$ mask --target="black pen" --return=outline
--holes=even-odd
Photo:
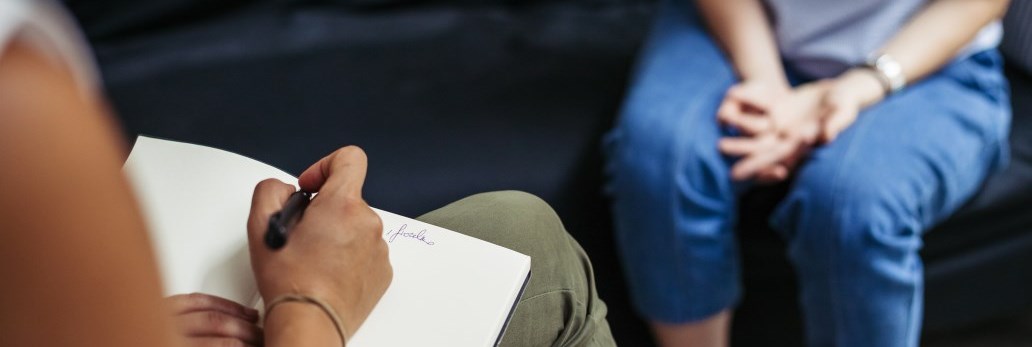
[[[281,210],[275,213],[269,218],[268,225],[264,240],[267,247],[273,250],[281,249],[286,243],[288,234],[293,227],[299,221],[310,202],[313,194],[301,191],[297,191],[290,196]]]

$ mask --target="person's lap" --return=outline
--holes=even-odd
[[[589,259],[579,245],[565,230],[559,218],[545,201],[524,192],[506,191],[479,194],[463,199],[421,216],[419,220],[446,228],[505,247],[530,256],[532,260],[532,276],[501,342],[502,346],[615,346],[606,318],[607,308],[595,291],[594,276]]]
[[[855,123],[833,142],[816,150],[798,170],[790,192],[772,216],[772,225],[788,239],[790,256],[800,276],[801,294],[807,325],[827,328],[808,332],[811,341],[833,341],[837,345],[916,345],[920,329],[923,273],[918,253],[923,232],[954,211],[974,193],[988,174],[1002,166],[1006,153],[1006,136],[1009,125],[1009,111],[1004,82],[999,71],[999,57],[993,52],[986,52],[953,64],[862,112]]]
[[[954,64],[862,113],[855,124],[832,143],[816,150],[798,171],[791,191],[771,220],[790,242],[790,254],[801,274],[805,313],[811,330],[810,342],[820,343],[837,337],[839,346],[866,340],[875,346],[884,341],[915,341],[920,312],[920,233],[963,203],[1005,156],[1005,137],[1009,122],[1005,88],[996,54],[990,51]],[[733,306],[739,294],[738,271],[732,231],[738,188],[727,176],[731,160],[718,153],[716,140],[728,134],[716,124],[715,113],[724,92],[735,80],[725,59],[689,10],[666,3],[645,49],[618,124],[607,140],[615,223],[636,306],[650,320],[675,323],[699,320]],[[868,300],[882,289],[891,300]],[[870,324],[850,324],[849,319],[866,319]],[[883,318],[901,316],[903,321]]]

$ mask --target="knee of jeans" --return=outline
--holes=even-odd
[[[633,183],[633,189],[641,189],[641,184],[662,182],[670,183],[681,175],[690,175],[717,176],[721,179],[727,179],[726,170],[720,171],[728,165],[716,147],[720,134],[716,120],[686,112],[682,114],[672,109],[667,109],[662,106],[637,106],[631,101],[623,111],[618,124],[606,137],[607,170],[612,180]]]
[[[866,257],[873,252],[916,250],[920,234],[915,197],[908,193],[898,181],[880,174],[877,169],[852,168],[844,169],[822,168],[811,168],[800,173],[792,189],[773,216],[774,227],[787,234],[794,250],[789,251],[856,259]]]

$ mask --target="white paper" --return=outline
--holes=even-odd
[[[246,305],[256,305],[258,297],[247,250],[246,226],[253,189],[262,179],[273,178],[295,185],[297,179],[280,170],[249,158],[213,148],[140,136],[123,168],[132,183],[146,217],[161,271],[166,295],[201,292],[224,297]],[[391,213],[374,209],[384,222],[384,238],[388,243],[394,275],[391,285],[366,321],[349,342],[349,346],[477,346],[493,346],[530,270],[530,258],[517,252],[461,234]]]

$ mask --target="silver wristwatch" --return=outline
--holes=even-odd
[[[882,54],[878,55],[873,55],[866,60],[864,67],[872,69],[876,74],[885,89],[886,94],[891,94],[900,90],[906,86],[906,79],[903,74],[902,67],[894,58],[887,54]]]

